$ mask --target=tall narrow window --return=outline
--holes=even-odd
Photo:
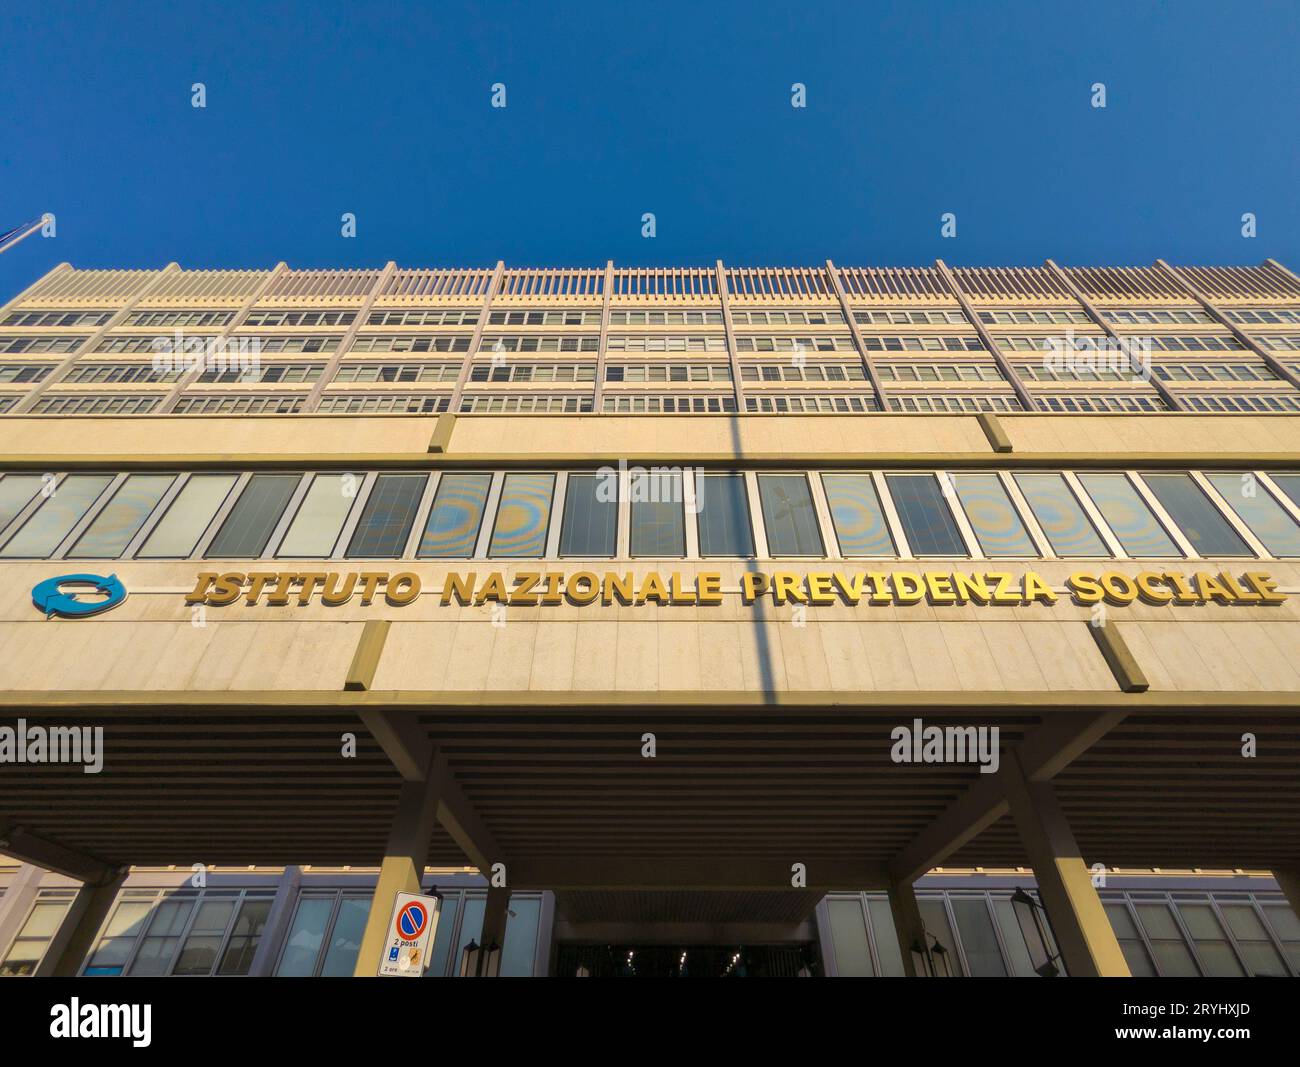
[[[681,473],[677,471],[650,470],[634,472],[629,477],[631,524],[630,546],[633,557],[651,556],[678,557],[685,555],[684,505]]]
[[[227,928],[233,915],[236,902],[234,898],[218,898],[203,899],[198,909],[172,971],[176,975],[208,975],[212,972]]]
[[[964,542],[935,476],[931,474],[900,474],[886,476],[890,492],[913,556],[964,556],[968,554]]]
[[[1128,555],[1137,558],[1179,557],[1181,553],[1151,510],[1124,473],[1083,473],[1077,477]]]
[[[1244,975],[1244,971],[1213,909],[1210,904],[1182,901],[1177,904],[1178,910],[1192,939],[1202,968],[1208,977],[1240,977]]]
[[[1155,977],[1156,972],[1141,936],[1125,904],[1121,902],[1105,902],[1104,908],[1133,977]]]
[[[68,475],[0,550],[0,556],[11,558],[45,558],[51,554],[86,513],[113,479],[108,475]]]
[[[952,910],[960,933],[963,951],[972,976],[1005,977],[1007,972],[985,897],[967,897],[954,895],[951,899]]]
[[[489,556],[511,558],[541,558],[545,553],[554,487],[554,475],[547,473],[512,473],[506,474],[489,549]]]
[[[882,557],[895,555],[897,550],[892,538],[872,477],[868,474],[827,474],[821,476],[841,554],[847,557]]]
[[[1206,476],[1212,485],[1273,556],[1283,558],[1300,556],[1300,526],[1252,475],[1219,473]]]
[[[615,554],[618,504],[617,497],[617,474],[574,473],[568,476],[565,493],[560,549],[561,556],[590,558],[611,557]]]
[[[1064,558],[1089,557],[1107,557],[1110,553],[1082,507],[1061,474],[1054,473],[1021,473],[1014,476],[1034,515],[1056,554]]]
[[[1183,534],[1191,543],[1199,555],[1206,557],[1248,557],[1253,554],[1240,536],[1194,482],[1190,475],[1185,473],[1149,474],[1143,476],[1148,486]]]
[[[958,496],[984,555],[991,558],[1038,556],[1039,554],[1005,488],[999,477],[991,473],[951,474]]]
[[[185,558],[192,554],[197,543],[224,502],[237,479],[233,474],[197,474],[191,476],[147,538],[138,556],[142,558]]]
[[[347,555],[352,558],[402,558],[427,480],[426,474],[380,474],[376,480],[349,545]]]
[[[175,475],[136,474],[128,477],[67,554],[69,558],[95,558],[108,559],[120,556],[175,480]]]
[[[301,479],[301,475],[259,474],[251,478],[205,553],[206,558],[256,558],[261,556],[294,491]]]
[[[769,552],[772,557],[793,556],[822,556],[824,549],[807,479],[804,474],[759,474],[758,479],[760,500],[763,513]]]
[[[281,557],[326,558],[332,554],[340,533],[355,500],[363,476],[350,474],[316,474],[276,553]]]
[[[256,951],[273,903],[271,898],[250,898],[244,900],[224,950],[218,973],[222,975],[247,975]]]
[[[448,472],[441,475],[417,553],[420,558],[471,558],[474,554],[492,478],[491,474]]]
[[[700,555],[706,557],[752,557],[754,553],[753,539],[744,475],[736,473],[696,474],[695,485]]]

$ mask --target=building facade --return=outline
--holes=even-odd
[[[445,901],[430,973],[457,974],[468,943],[498,946],[501,974],[1297,974],[1300,849],[1300,278],[1272,260],[1253,268],[948,268],[681,269],[269,271],[52,271],[0,309],[0,850],[19,861],[0,900],[0,958],[9,973],[375,974],[395,892],[436,887]]]

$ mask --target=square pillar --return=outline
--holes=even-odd
[[[263,977],[270,976],[288,930],[301,884],[302,874],[301,866],[291,865],[285,868],[280,880],[248,972],[248,977]]]
[[[1027,780],[1014,752],[1005,756],[1000,774],[1017,830],[1025,849],[1067,973],[1076,977],[1130,976],[1129,968],[1068,824],[1048,783]]]
[[[479,954],[479,972],[476,976],[482,976],[487,963],[487,948],[495,943],[499,948],[504,949],[505,934],[508,917],[508,905],[511,891],[507,888],[490,886],[487,892],[483,919],[479,941],[482,950]]]
[[[94,941],[107,918],[130,869],[122,868],[111,880],[98,885],[84,884],[78,891],[66,915],[35,972],[35,976],[75,977],[94,946]]]
[[[401,787],[396,815],[391,829],[354,971],[355,977],[376,977],[387,939],[387,931],[395,896],[398,892],[419,893],[431,836],[435,824],[440,796],[440,776],[427,774],[423,781],[405,781]]]
[[[926,977],[917,973],[914,949],[924,952],[927,947],[923,922],[912,883],[891,882],[888,888],[888,899],[904,971],[905,977]]]

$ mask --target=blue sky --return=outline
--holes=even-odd
[[[57,214],[57,238],[32,238],[0,257],[0,298],[6,298],[61,260],[82,267],[183,265],[189,267],[408,265],[542,265],[734,263],[739,264],[923,264],[940,255],[951,264],[1068,263],[1257,263],[1270,256],[1300,266],[1300,8],[1290,2],[1064,3],[483,3],[27,3],[10,0],[0,12],[5,58],[0,68],[0,231],[48,210]],[[490,108],[491,83],[506,84],[507,108]],[[791,83],[807,85],[807,108],[791,108]],[[940,238],[942,213],[957,214],[957,237]],[[1242,213],[1257,214],[1258,237],[1241,237]],[[1090,106],[1092,83],[1106,83],[1107,108]],[[357,215],[357,237],[340,236],[342,213]],[[192,83],[206,84],[207,108],[191,107]],[[642,213],[656,214],[657,237],[641,237]]]

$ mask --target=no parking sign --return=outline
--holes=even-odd
[[[385,947],[378,972],[379,976],[421,977],[427,965],[429,952],[439,919],[441,900],[438,896],[426,896],[408,893],[397,893],[386,937]]]

